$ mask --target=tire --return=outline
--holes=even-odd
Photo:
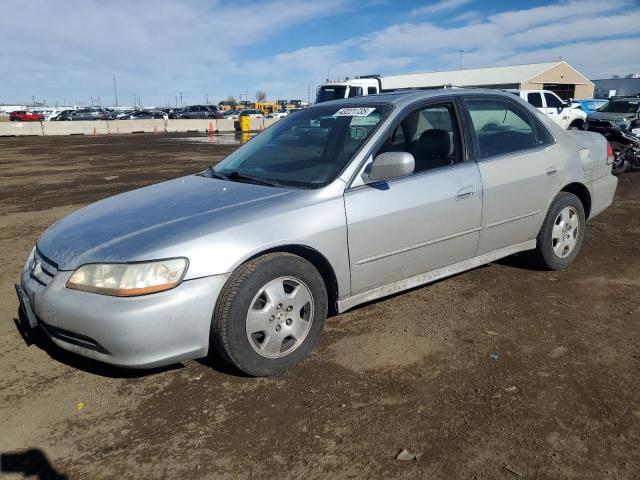
[[[321,275],[311,263],[296,255],[279,252],[265,255],[250,261],[238,268],[227,281],[220,294],[212,319],[210,343],[223,358],[239,370],[251,376],[270,376],[284,372],[299,362],[315,348],[321,336],[327,314],[327,290]]]
[[[551,204],[537,238],[537,247],[532,253],[532,259],[538,267],[548,270],[561,270],[571,264],[578,254],[585,236],[586,226],[585,212],[581,200],[575,195],[568,192],[560,192]]]
[[[574,122],[569,126],[568,130],[583,130],[583,128],[582,123],[578,122]]]

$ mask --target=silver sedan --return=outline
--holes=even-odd
[[[324,103],[286,117],[225,158],[221,163],[200,173],[128,192],[92,204],[55,223],[40,236],[16,287],[21,304],[23,323],[30,328],[41,328],[59,347],[111,364],[142,369],[206,356],[214,349],[241,371],[258,376],[280,373],[304,358],[318,343],[326,316],[526,250],[541,269],[564,269],[576,258],[585,236],[585,222],[611,205],[617,182],[610,170],[614,155],[603,136],[585,131],[564,131],[514,95],[496,91],[451,89],[392,93]]]

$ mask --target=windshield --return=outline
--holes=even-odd
[[[640,101],[630,101],[617,100],[613,101],[610,101],[599,109],[598,110],[599,112],[620,113],[630,113],[628,114],[636,113],[640,104]]]
[[[332,85],[328,86],[323,86],[319,88],[317,94],[316,103],[320,103],[335,100],[341,99],[345,98],[345,95],[347,87],[340,85]]]
[[[257,177],[287,186],[306,188],[317,188],[332,182],[393,108],[390,104],[379,104],[375,106],[321,106],[305,109],[284,118],[263,132],[234,152],[215,167],[215,171],[225,174],[237,173]]]

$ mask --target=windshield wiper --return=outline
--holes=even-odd
[[[237,171],[234,171],[223,174],[216,172],[215,173],[219,175],[226,175],[227,179],[234,180],[245,180],[256,183],[268,186],[276,187],[280,187],[282,185],[275,181],[241,173]]]
[[[239,180],[240,181],[244,180],[247,181],[263,185],[275,187],[279,187],[282,185],[275,181],[249,175],[241,173],[237,171],[233,171],[225,173],[220,172],[216,171],[211,164],[204,173],[203,171],[202,174],[207,174],[213,178],[229,181]]]
[[[226,175],[216,171],[212,165],[209,165],[206,171],[201,173],[208,173],[212,178],[216,178],[229,181],[231,179]]]

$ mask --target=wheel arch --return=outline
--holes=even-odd
[[[568,128],[575,127],[582,129],[585,123],[585,120],[581,118],[576,118],[578,119],[575,119],[570,123]]]
[[[239,264],[235,266],[234,270],[240,266],[250,261],[267,254],[276,253],[289,253],[303,258],[312,264],[318,271],[322,277],[327,291],[328,299],[328,315],[331,316],[338,314],[338,303],[339,293],[337,276],[332,265],[326,257],[320,252],[314,248],[305,245],[297,244],[286,244],[277,246],[257,252],[245,259]]]
[[[579,182],[574,182],[566,185],[559,191],[571,193],[577,196],[580,200],[583,206],[585,213],[585,218],[589,218],[591,210],[592,201],[591,200],[591,195],[589,191],[585,185]]]

